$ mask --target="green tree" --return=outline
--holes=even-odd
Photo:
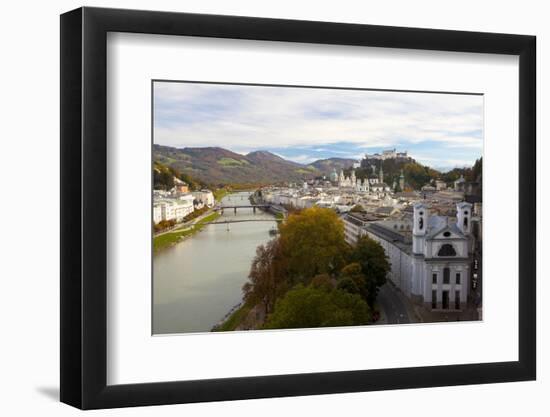
[[[369,291],[366,278],[362,270],[361,264],[357,262],[353,262],[345,266],[342,270],[339,278],[338,287],[347,291],[354,294],[359,294],[364,299],[368,302],[369,296],[368,298]]]
[[[286,221],[279,226],[282,251],[288,263],[288,273],[292,283],[302,282],[306,284],[316,275],[326,273],[331,274],[340,269],[344,263],[347,247],[344,237],[344,225],[333,210],[314,207],[289,215]]]
[[[415,162],[405,164],[404,169],[404,173],[406,181],[409,184],[415,189],[420,189],[424,185],[439,176],[439,172],[432,169],[424,166]]]
[[[482,178],[482,158],[476,160],[473,166],[470,171],[466,177],[467,181],[477,181],[481,182]]]
[[[312,286],[305,287],[300,284],[286,293],[284,297],[277,301],[274,312],[269,317],[263,328],[271,329],[302,328],[362,325],[370,323],[371,318],[371,311],[367,304],[360,296],[336,289],[316,288]]]
[[[391,266],[385,254],[384,250],[380,244],[366,236],[362,236],[358,241],[356,245],[353,249],[350,258],[352,262],[360,265],[361,271],[365,281],[364,287],[361,291],[365,298],[369,306],[373,306],[377,296],[379,288],[386,283],[386,278]],[[353,271],[356,271],[357,266],[353,266]]]
[[[354,294],[360,295],[360,289],[359,287],[354,280],[348,277],[345,277],[338,280],[337,289],[345,291],[349,293]]]

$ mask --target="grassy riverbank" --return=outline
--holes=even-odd
[[[184,228],[165,233],[161,235],[154,237],[153,242],[153,247],[155,253],[163,249],[171,246],[177,243],[183,239],[198,232],[207,224],[217,219],[221,214],[214,212],[206,216],[187,228]]]

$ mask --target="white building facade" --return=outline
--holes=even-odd
[[[469,285],[471,254],[471,204],[463,202],[457,205],[457,215],[456,222],[447,217],[429,215],[429,207],[422,203],[414,204],[412,225],[410,220],[384,221],[365,222],[364,226],[344,219],[346,238],[349,244],[354,244],[359,236],[366,235],[377,242],[383,247],[391,265],[391,270],[387,277],[410,298],[417,302],[423,303],[426,308],[435,311],[461,311],[466,307]]]
[[[194,196],[191,194],[180,195],[179,199],[170,199],[156,200],[153,206],[153,220],[155,224],[159,223],[161,221],[166,221],[173,220],[180,223],[183,219],[194,211],[194,204],[193,206]]]

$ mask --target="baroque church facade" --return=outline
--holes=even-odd
[[[350,176],[345,176],[343,169],[337,177],[338,178],[337,183],[339,188],[352,188],[356,191],[365,193],[370,192],[380,193],[381,192],[390,192],[391,190],[389,186],[384,183],[384,176],[382,167],[380,167],[378,178],[363,179],[363,180],[356,178],[355,170],[352,170]]]
[[[466,306],[469,286],[472,240],[471,231],[472,204],[466,202],[457,203],[457,221],[445,216],[430,215],[428,205],[418,202],[413,208],[413,217],[412,224],[405,220],[368,222],[362,232],[382,245],[391,264],[391,271],[388,277],[403,293],[416,302],[423,303],[426,308],[435,311],[462,311]]]

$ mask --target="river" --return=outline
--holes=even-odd
[[[153,263],[153,334],[200,332],[207,332],[225,316],[229,310],[242,300],[242,286],[246,281],[257,246],[270,240],[269,230],[277,226],[274,216],[257,209],[255,215],[251,207],[237,210],[229,209],[217,220],[272,219],[272,221],[235,223],[227,225],[223,224],[211,224],[206,226],[198,233],[175,245],[162,251],[154,256]],[[250,205],[248,191],[228,195],[222,199],[222,206]]]

